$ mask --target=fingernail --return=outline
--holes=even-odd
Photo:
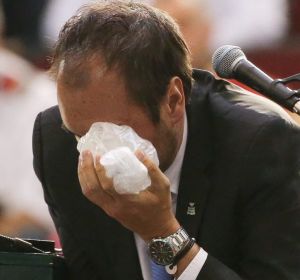
[[[84,150],[83,153],[83,158],[85,159],[92,153],[88,150]]]
[[[84,161],[85,161],[87,157],[90,152],[88,150],[84,150],[80,155],[79,159],[80,157],[80,163],[82,167],[84,165]]]
[[[79,160],[80,165],[82,168],[83,164],[83,153],[80,153]]]

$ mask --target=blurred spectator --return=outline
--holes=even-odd
[[[4,36],[7,46],[10,49],[29,60],[34,62],[38,62],[44,54],[45,54],[40,36],[40,22],[43,11],[47,4],[48,0],[2,0],[5,17],[5,29]]]
[[[247,49],[274,46],[274,44],[280,42],[286,34],[288,27],[288,4],[286,0],[246,0],[242,1],[228,0],[184,0],[171,0],[167,1],[163,0],[143,0],[149,3],[168,12],[172,16],[176,19],[180,26],[184,36],[191,49],[194,66],[203,68],[210,69],[211,52],[218,47],[225,44],[238,45],[243,48]]]
[[[193,67],[211,70],[211,44],[213,29],[213,23],[207,6],[200,0],[171,0],[167,1],[163,0],[155,0],[151,1],[146,1],[154,6],[165,11],[174,18],[175,18],[180,27],[184,37],[191,51]]]
[[[46,45],[51,48],[56,41],[60,30],[64,24],[67,20],[67,19],[71,17],[79,7],[92,0],[49,0],[47,7],[43,15],[43,19],[41,23],[41,35]]]
[[[239,45],[244,48],[254,48],[269,45],[279,41],[284,35],[287,28],[287,11],[288,9],[286,0],[246,0],[240,1],[226,0],[138,0],[137,1],[145,2],[166,11],[176,19],[189,46],[192,53],[193,65],[200,68],[211,69],[211,60],[212,52],[218,47],[225,44],[234,44]],[[83,4],[90,0],[50,0],[43,21],[42,36],[47,39],[48,44],[53,44],[56,40],[60,29],[65,21]]]
[[[210,37],[212,32],[210,18],[207,14],[206,8],[197,0],[167,0],[169,1],[161,0],[150,1],[144,0],[139,0],[148,3],[168,12],[171,16],[175,18],[179,24],[192,53],[193,65],[200,68],[210,69],[210,60],[211,56],[210,45]],[[89,0],[51,0],[44,15],[43,26],[42,28],[44,37],[48,45],[53,45],[58,35],[59,31],[67,19],[72,16],[77,9],[83,4],[89,2]]]
[[[35,238],[46,238],[54,228],[43,197],[40,184],[33,172],[32,163],[32,156],[31,139],[34,119],[38,112],[46,108],[56,104],[55,89],[54,83],[48,79],[47,75],[37,70],[26,61],[5,48],[5,41],[0,40],[0,125],[1,129],[0,150],[1,159],[0,164],[1,179],[0,182],[0,233],[12,236],[17,236]],[[3,30],[3,19],[0,12],[0,30]]]
[[[237,45],[243,48],[274,47],[274,43],[279,43],[286,35],[288,28],[288,4],[287,0],[245,0],[241,1],[231,0],[201,0],[206,2],[209,4],[214,23],[214,31],[212,45],[214,48],[225,44]]]

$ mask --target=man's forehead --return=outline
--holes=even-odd
[[[73,81],[77,78],[73,77],[81,74],[72,75],[67,68],[65,60],[60,63],[59,72],[57,83],[58,99],[60,104],[68,107],[69,111],[76,111],[80,108],[88,111],[94,108],[101,108],[101,111],[108,111],[117,106],[123,108],[133,103],[129,95],[125,84],[122,80],[118,72],[114,70],[107,70],[98,66],[90,66],[94,68],[89,72],[88,83],[86,79],[81,77],[88,71],[83,71],[79,80]],[[81,85],[76,85],[81,82]]]

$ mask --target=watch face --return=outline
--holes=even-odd
[[[160,239],[156,239],[151,242],[149,246],[149,250],[152,260],[156,263],[160,265],[168,265],[172,263],[174,259],[174,254],[172,249],[168,242]]]

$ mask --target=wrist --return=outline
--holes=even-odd
[[[175,217],[173,219],[169,219],[168,222],[163,223],[163,225],[158,226],[150,232],[149,232],[146,234],[140,234],[141,238],[146,242],[148,242],[152,240],[154,238],[160,237],[163,238],[168,236],[174,233],[180,228],[180,224],[178,222]]]

